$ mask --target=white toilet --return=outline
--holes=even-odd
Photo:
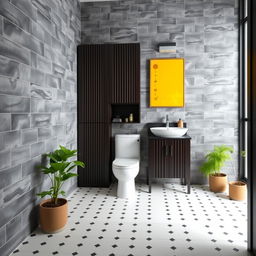
[[[119,135],[119,134],[115,136],[115,159],[112,164],[113,174],[118,180],[117,197],[122,198],[133,198],[136,196],[135,189],[135,177],[139,174],[140,154],[140,134],[125,134]]]

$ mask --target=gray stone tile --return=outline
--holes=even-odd
[[[5,244],[6,240],[6,227],[4,226],[0,228],[0,248]]]
[[[11,163],[11,155],[10,150],[4,150],[0,151],[0,170],[6,168],[10,167]]]
[[[36,21],[37,17],[36,19],[36,9],[32,6],[31,1],[23,0],[11,0],[11,3],[17,7],[18,9],[23,10],[21,11],[27,15],[25,16],[27,16]]]
[[[11,160],[12,165],[15,165],[20,164],[26,162],[26,160],[30,158],[30,147],[28,146],[19,146],[21,147],[16,147],[12,149],[11,153],[11,157],[12,161]]]
[[[15,96],[12,96],[0,95],[0,112],[5,113],[26,113],[30,112],[30,99],[28,98],[23,98]]]
[[[11,220],[6,226],[6,239],[7,241],[13,237],[21,228],[21,215],[18,215],[18,216]]]
[[[50,20],[41,13],[40,10],[37,9],[37,20],[40,25],[42,25],[51,35],[53,32],[53,26]]]
[[[0,37],[0,55],[4,56],[19,62],[29,65],[30,63],[30,55],[28,50],[26,49],[22,49],[22,51],[20,50],[20,46],[19,46],[12,42],[2,37]]]
[[[23,129],[30,128],[30,115],[28,114],[12,114],[11,117],[11,128],[14,130],[18,130]]]
[[[34,6],[38,9],[36,10],[39,10],[42,14],[43,15],[48,19],[50,20],[51,18],[51,8],[47,5],[48,4],[38,0],[31,0],[33,5]]]
[[[12,23],[7,20],[4,20],[4,34],[6,38],[13,42],[18,43],[27,48],[41,55],[45,54],[44,53],[44,47],[43,43],[34,38],[31,34],[25,32],[21,29],[16,26]]]
[[[31,69],[31,75],[30,82],[37,85],[44,86],[45,86],[45,73],[37,69]]]
[[[21,133],[18,129],[17,131],[13,131],[7,132],[4,133],[4,140],[3,138],[5,148],[11,148],[16,147],[21,145]]]
[[[38,133],[38,129],[34,128],[35,129],[27,129],[22,131],[21,136],[22,145],[31,144],[37,142]]]
[[[24,15],[23,12],[22,12],[13,5],[9,2],[11,1],[1,1],[0,4],[0,15],[1,15],[15,24],[26,31],[30,32],[31,30],[31,21],[28,16]]]
[[[42,128],[38,128],[38,140],[41,140],[39,141],[43,140],[48,139],[52,136],[52,132],[51,128],[43,127]]]
[[[35,84],[31,84],[30,91],[31,93],[31,97],[35,98],[39,98],[49,100],[53,99],[52,98],[52,93],[51,91],[44,88],[40,87]]]
[[[33,158],[37,156],[41,155],[45,153],[45,143],[43,142],[38,142],[31,145],[31,157]]]
[[[4,77],[0,76],[0,85],[1,83],[0,92],[2,94],[14,95],[19,96],[24,96],[28,97],[30,94],[29,86],[29,82],[27,81],[17,79],[19,80],[17,80],[12,78]]]
[[[16,62],[6,58],[4,58],[0,56],[0,75],[15,78],[19,78],[20,74],[19,67],[19,63]]]
[[[11,114],[6,114],[0,113],[0,132],[7,131],[9,131],[11,128]]]
[[[122,27],[124,28],[110,28],[110,39],[115,41],[117,40],[121,40],[136,41],[137,39],[137,32],[136,28],[128,28]]]
[[[45,163],[45,158],[44,158],[41,156],[37,156],[26,162],[22,164],[22,177],[24,178],[31,174],[39,174],[40,172],[40,166],[44,165]]]
[[[32,127],[36,127],[49,126],[47,125],[51,124],[51,114],[32,114],[31,121],[31,125]]]
[[[0,187],[3,188],[4,188],[17,182],[22,179],[22,176],[21,165],[19,165],[0,171]]]

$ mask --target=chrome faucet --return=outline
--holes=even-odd
[[[167,114],[166,117],[166,128],[169,128],[169,118]]]

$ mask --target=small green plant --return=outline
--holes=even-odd
[[[80,167],[84,168],[84,163],[80,161],[69,161],[68,159],[72,157],[76,156],[77,150],[70,150],[62,146],[59,146],[59,149],[55,150],[55,151],[45,155],[50,159],[50,161],[48,166],[46,167],[42,166],[41,169],[44,174],[48,175],[51,181],[51,186],[49,190],[48,191],[44,191],[38,194],[36,194],[42,198],[46,196],[50,196],[54,205],[58,205],[58,196],[61,195],[65,196],[65,191],[61,190],[62,186],[66,180],[67,180],[72,177],[77,176],[77,174],[71,172],[76,166],[80,166]]]
[[[216,175],[219,173],[220,173],[221,168],[222,168],[227,160],[231,159],[231,155],[233,152],[233,148],[225,145],[220,145],[222,146],[215,146],[213,151],[209,153],[206,155],[206,159],[205,161],[200,168],[200,170],[203,174],[207,176],[211,174]]]

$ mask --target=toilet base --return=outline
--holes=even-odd
[[[135,186],[135,181],[133,180],[129,180],[131,181],[118,181],[117,194],[117,196],[118,198],[131,199],[136,197]]]

